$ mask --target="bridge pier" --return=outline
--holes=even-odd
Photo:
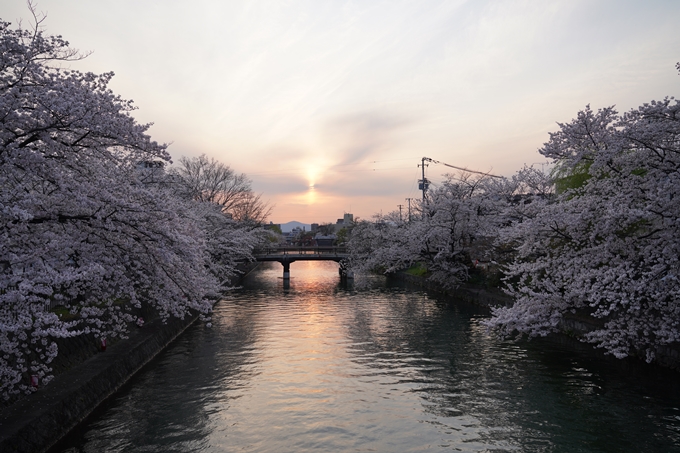
[[[352,280],[354,279],[354,275],[353,271],[349,268],[348,264],[345,260],[341,260],[340,262],[339,260],[339,272],[341,279],[346,280]]]
[[[340,263],[340,275],[342,280],[353,280],[353,273],[347,269],[347,260],[349,256],[345,247],[297,247],[281,246],[272,249],[256,250],[252,253],[257,262],[276,261],[282,264],[283,268],[283,281],[284,289],[288,288],[290,284],[290,264],[295,261],[334,261]]]
[[[282,260],[281,263],[283,266],[283,289],[286,290],[290,288],[290,265],[291,261],[287,260]]]

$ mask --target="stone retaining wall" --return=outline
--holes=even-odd
[[[142,328],[134,330],[128,339],[117,343],[56,377],[48,385],[25,397],[0,412],[0,451],[4,453],[17,452],[42,452],[46,451],[83,420],[100,404],[115,392],[137,372],[198,318],[194,317],[185,321],[174,319],[163,325],[159,319],[149,323]]]

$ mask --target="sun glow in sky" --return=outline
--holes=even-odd
[[[41,0],[36,8],[49,16],[43,25],[48,33],[63,35],[75,48],[93,52],[86,60],[71,64],[75,69],[116,73],[111,86],[116,93],[137,103],[136,119],[155,123],[149,132],[156,141],[169,143],[172,156],[207,154],[252,177],[255,190],[276,205],[271,221],[331,222],[349,211],[362,218],[394,210],[409,197],[418,197],[419,159],[424,156],[451,164],[510,176],[525,163],[545,162],[537,151],[560,122],[567,122],[589,103],[595,109],[615,104],[621,112],[655,99],[679,94],[680,79],[673,65],[680,60],[680,2],[673,0],[500,0],[404,1],[382,0],[332,1],[229,0],[92,2],[83,0]],[[30,15],[23,0],[5,0],[0,7],[0,18],[15,23],[22,17],[26,26]],[[448,168],[434,165],[427,168],[429,178],[438,182]]]

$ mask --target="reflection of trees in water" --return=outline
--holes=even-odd
[[[467,381],[462,374],[459,387],[473,388],[474,379],[481,383],[485,393],[478,392],[476,400],[481,407],[472,409],[489,413],[485,419],[496,424],[491,426],[516,426],[520,429],[508,433],[522,449],[532,451],[555,448],[556,444],[566,451],[630,451],[630,445],[636,445],[638,451],[670,451],[670,445],[680,446],[679,426],[676,419],[673,426],[659,427],[660,418],[655,412],[668,403],[669,392],[655,400],[651,396],[655,393],[642,381],[635,382],[635,377],[600,357],[579,353],[568,347],[539,340],[515,344],[490,340],[484,326],[480,326],[479,319],[472,319],[471,330],[475,344],[485,345],[482,359],[462,366],[477,364],[479,369]],[[666,383],[664,388],[670,391],[670,385],[678,388],[677,375],[670,379],[660,379]],[[496,399],[496,414],[483,406],[491,398]],[[476,402],[463,398],[465,405]],[[654,432],[656,436],[644,435]]]
[[[469,321],[480,311],[474,308],[429,298],[422,293],[405,292],[392,289],[388,292],[374,291],[356,299],[353,316],[347,328],[355,363],[372,369],[375,376],[403,391],[416,391],[422,399],[426,422],[436,425],[443,432],[465,433],[474,444],[508,445],[506,434],[493,429],[497,426],[506,431],[510,425],[507,420],[492,420],[496,413],[502,410],[503,400],[494,395],[496,383],[486,377],[485,362],[492,339],[484,337],[478,338]]]
[[[262,315],[256,307],[239,311],[230,303],[220,303],[215,308],[212,329],[200,324],[193,325],[173,343],[171,347],[154,360],[139,374],[132,379],[118,395],[96,412],[101,421],[84,426],[75,436],[80,447],[69,451],[98,452],[159,451],[195,451],[203,449],[214,426],[210,415],[229,409],[230,401],[246,393],[258,359],[254,348],[258,329],[254,327]]]
[[[425,413],[433,416],[427,421],[439,426],[442,431],[466,431],[471,439],[481,443],[508,447],[517,446],[534,448],[536,443],[550,444],[550,438],[544,434],[544,427],[534,430],[518,421],[528,414],[541,412],[531,400],[531,394],[518,398],[517,390],[525,383],[527,358],[523,349],[516,345],[499,343],[487,336],[476,320],[479,310],[460,304],[454,305],[413,294],[390,294],[390,303],[374,309],[369,300],[357,308],[356,324],[349,330],[352,338],[361,344],[357,360],[371,367],[394,376],[398,384],[410,387],[421,396]]]
[[[378,289],[354,299],[354,315],[348,319],[347,334],[353,344],[348,350],[354,355],[353,362],[373,370],[372,374],[391,384],[417,392],[422,399],[426,422],[437,426],[443,432],[465,432],[471,441],[509,450],[532,451],[552,451],[557,444],[566,451],[584,449],[588,451],[625,451],[625,445],[639,444],[641,432],[666,432],[661,438],[647,437],[649,451],[662,451],[670,445],[679,445],[680,437],[677,420],[660,427],[660,421],[676,414],[660,417],[650,417],[658,402],[646,401],[640,396],[619,394],[622,388],[635,388],[616,370],[564,348],[538,341],[530,343],[501,342],[489,336],[480,324],[480,310],[465,303],[431,299],[421,293],[394,290],[387,294]]]
[[[362,390],[361,394],[349,394],[333,389],[338,407],[331,420],[346,417],[353,423],[371,422],[373,415],[347,413],[355,397],[360,401],[374,391],[376,414],[394,407],[408,407],[390,404],[413,392],[424,409],[416,415],[419,422],[435,427],[443,439],[463,439],[463,450],[498,451],[625,451],[624,444],[629,441],[647,451],[671,451],[667,445],[680,445],[677,420],[667,418],[678,414],[656,414],[664,405],[630,394],[633,385],[573,353],[538,342],[516,344],[496,341],[485,333],[478,308],[429,297],[423,293],[388,287],[378,278],[373,286],[357,292],[342,286],[331,267],[315,276],[313,266],[293,268],[297,280],[287,292],[282,289],[278,262],[255,273],[246,291],[232,293],[224,302],[217,305],[212,330],[198,324],[185,333],[114,401],[104,421],[91,425],[81,441],[82,451],[186,451],[207,449],[232,438],[253,442],[269,432],[269,426],[231,426],[242,415],[259,418],[260,409],[270,406],[270,398],[249,399],[253,392],[268,395],[257,383],[264,367],[277,362],[270,350],[292,354],[296,342],[282,334],[289,317],[306,329],[302,336],[331,334],[325,346],[341,360],[319,371],[316,380],[297,377],[306,390],[321,388],[324,381],[349,386],[342,391]],[[644,432],[661,434],[655,437],[643,436]],[[399,423],[400,415],[391,419]]]

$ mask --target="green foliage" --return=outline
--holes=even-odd
[[[283,234],[281,229],[280,225],[271,223],[273,224],[267,224],[265,225],[265,229],[267,229],[281,235]]]
[[[468,272],[469,276],[467,283],[471,285],[491,289],[495,289],[502,288],[503,284],[504,274],[496,265],[484,268],[478,267],[471,267]]]
[[[552,177],[555,183],[555,189],[557,194],[561,194],[570,189],[581,189],[592,176],[590,172],[592,161],[588,160],[580,163],[575,166],[568,166],[566,162],[558,163],[553,170]],[[648,170],[644,168],[639,168],[631,171],[631,174],[642,177],[647,176]],[[599,177],[609,177],[605,173]]]
[[[406,273],[410,275],[417,276],[421,277],[427,274],[428,270],[427,266],[423,263],[422,262],[418,262],[410,267],[410,268],[406,270]]]
[[[68,321],[73,320],[79,318],[78,314],[71,313],[69,309],[65,307],[61,306],[58,306],[51,310],[54,313],[58,316],[60,320],[64,321]]]
[[[348,241],[349,232],[347,228],[343,227],[338,232],[336,236],[337,244],[344,244]]]
[[[583,162],[573,167],[568,167],[565,165],[557,165],[554,170],[552,175],[555,182],[555,189],[557,194],[561,194],[570,189],[577,189],[583,187],[587,181],[591,176],[589,170],[592,162]]]

